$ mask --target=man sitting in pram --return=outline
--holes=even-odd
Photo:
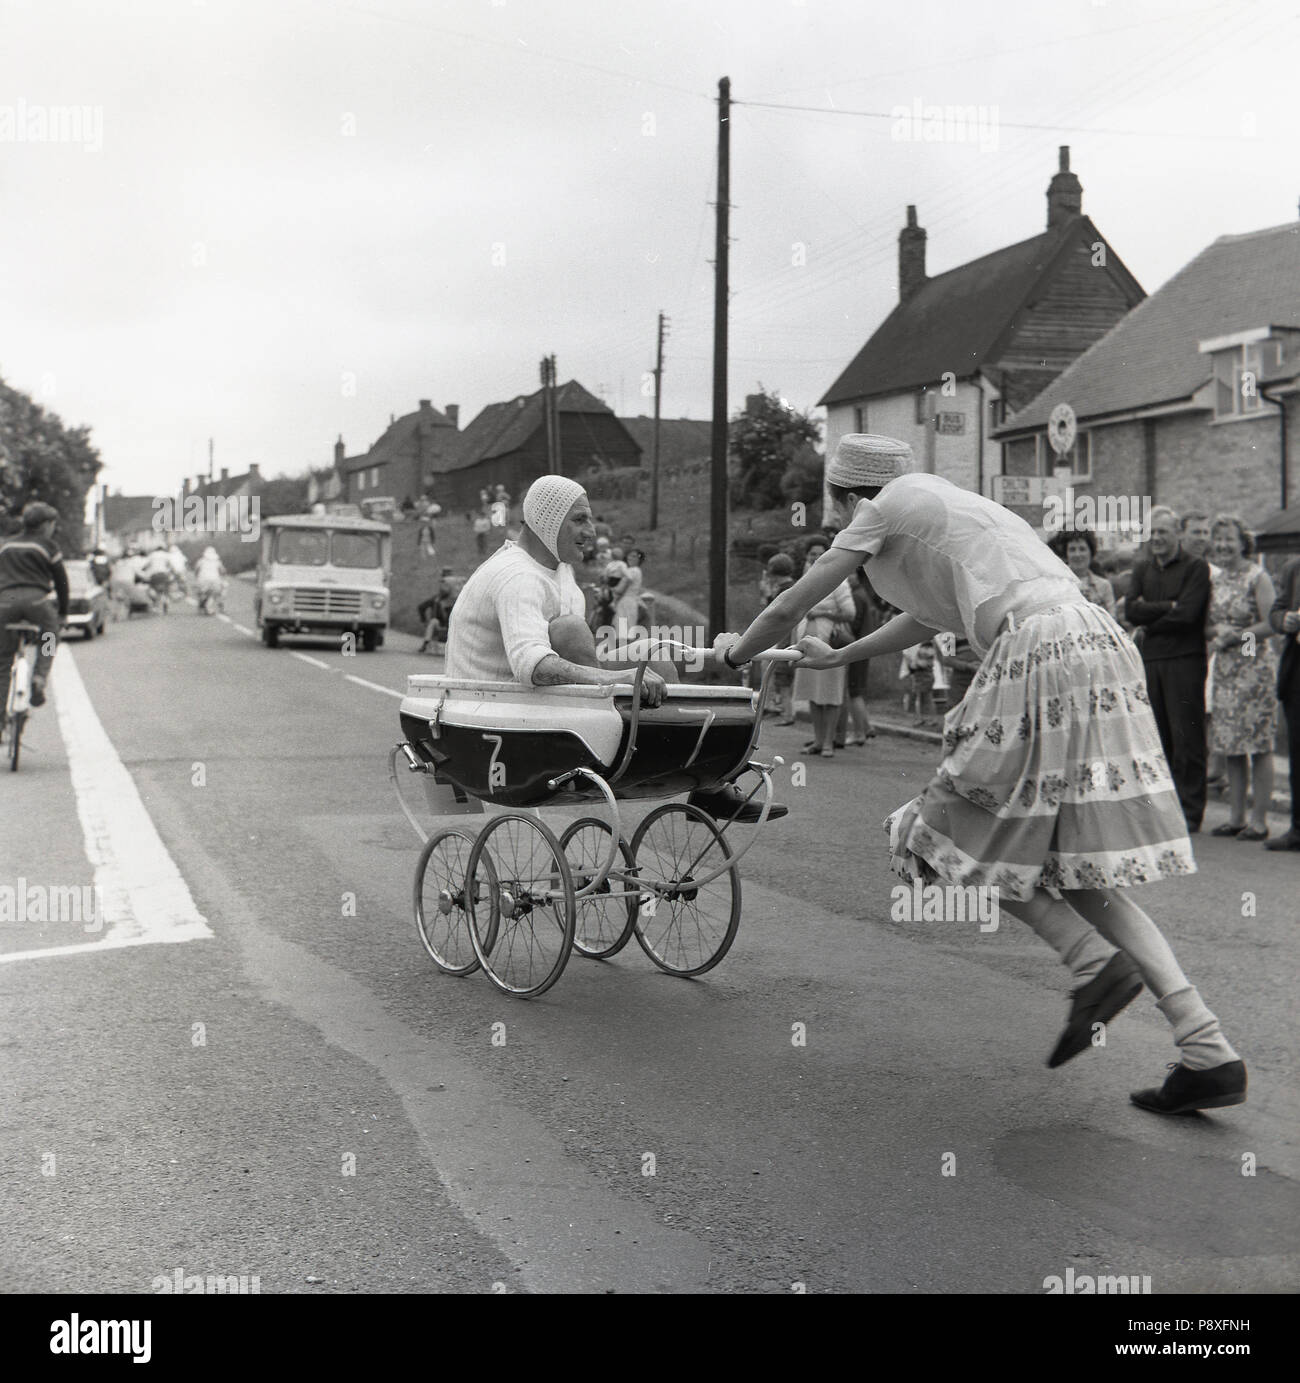
[[[507,541],[470,576],[457,599],[449,623],[446,657],[446,676],[471,680],[517,682],[526,686],[626,684],[626,665],[608,661],[600,667],[594,636],[584,616],[585,602],[572,569],[596,538],[587,494],[574,479],[548,474],[533,482],[523,500],[523,524],[518,542]],[[760,805],[745,798],[732,784],[721,789],[691,793],[690,802],[711,814],[742,822],[758,820]],[[653,709],[664,701],[667,682],[679,680],[671,664],[654,664],[644,673],[642,702]],[[774,803],[768,820],[787,814],[788,808]]]

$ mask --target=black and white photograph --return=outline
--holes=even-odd
[[[408,1330],[410,1296],[855,1296],[880,1345],[954,1361],[1050,1330],[1056,1361],[1247,1357],[1281,1347],[1281,1301],[1300,1290],[1300,963],[1300,9],[1290,0],[375,0],[0,0],[0,1305],[6,1342],[43,1373],[69,1354],[175,1368],[247,1358],[241,1322],[278,1322],[325,1364],[333,1331]]]

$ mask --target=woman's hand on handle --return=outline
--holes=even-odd
[[[843,661],[839,653],[823,640],[812,636],[806,636],[798,642],[797,647],[803,657],[796,666],[813,670],[831,669],[841,666]]]

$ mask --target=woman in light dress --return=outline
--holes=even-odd
[[[841,439],[825,471],[829,490],[846,525],[813,568],[758,616],[743,634],[719,634],[714,649],[733,668],[767,648],[865,561],[876,594],[905,613],[840,651],[813,636],[798,645],[810,669],[839,669],[856,659],[900,651],[944,631],[960,632],[983,659],[966,697],[946,715],[942,762],[927,787],[886,821],[893,870],[909,881],[995,889],[999,904],[1053,947],[1072,973],[1073,989],[1067,1023],[1047,1063],[1055,1067],[1090,1049],[1097,1024],[1108,1024],[1147,984],[1171,1027],[1180,1059],[1161,1086],[1132,1092],[1134,1104],[1166,1115],[1245,1102],[1247,1070],[1154,922],[1132,899],[1134,887],[1196,871],[1186,825],[1150,706],[1141,656],[1108,613],[1085,599],[1074,576],[1024,521],[1000,505],[933,475],[912,473],[911,448],[894,439],[854,433]]]

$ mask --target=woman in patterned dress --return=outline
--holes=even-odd
[[[984,659],[969,692],[945,719],[944,758],[928,787],[888,820],[892,866],[903,878],[997,888],[999,903],[1055,948],[1075,979],[1069,1017],[1048,1064],[1057,1066],[1090,1047],[1093,1034],[1135,998],[1145,980],[1171,1027],[1181,1059],[1161,1087],[1132,1092],[1141,1108],[1170,1114],[1245,1102],[1247,1071],[1151,918],[1130,899],[1133,886],[1195,871],[1186,826],[1147,697],[1143,665],[1135,646],[1104,610],[1084,599],[1074,578],[1025,522],[1000,505],[933,475],[911,473],[912,450],[896,439],[856,434],[842,438],[826,469],[828,487],[846,524],[819,562],[740,634],[719,635],[714,648],[731,667],[766,649],[864,560],[877,594],[905,613],[841,651],[813,637],[800,641],[805,667],[828,668],[910,647],[943,631],[961,632]]]
[[[1275,600],[1275,588],[1266,570],[1249,559],[1254,555],[1253,538],[1236,515],[1219,515],[1212,524],[1212,551],[1217,567],[1206,633],[1215,660],[1210,749],[1226,756],[1229,785],[1230,820],[1211,834],[1259,842],[1268,838],[1267,817],[1273,786],[1273,754],[1276,732],[1276,654],[1268,615]],[[1246,823],[1246,785],[1248,760],[1252,791],[1250,824]]]

